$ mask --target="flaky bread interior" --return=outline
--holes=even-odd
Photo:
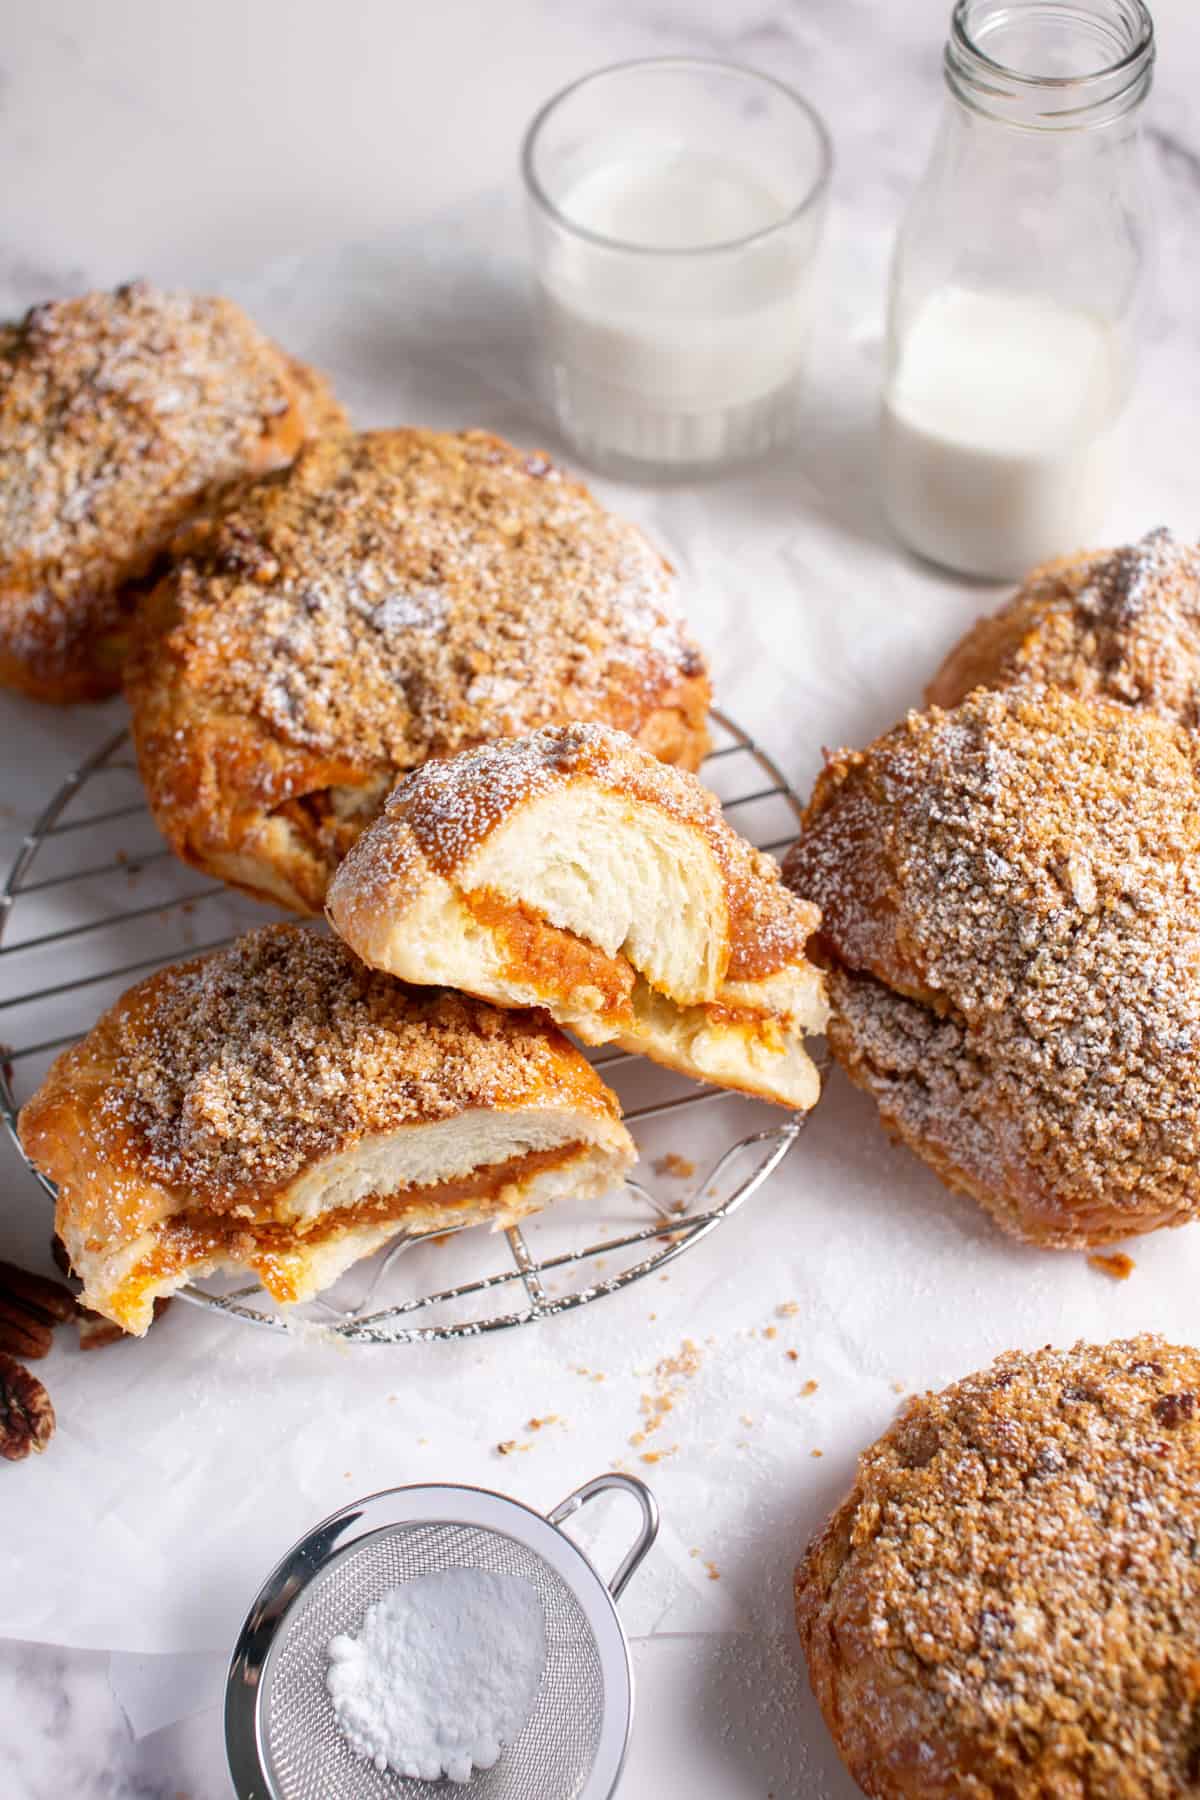
[[[529,1109],[506,1111],[474,1110],[438,1123],[413,1125],[360,1140],[351,1148],[312,1165],[253,1217],[217,1214],[190,1205],[188,1195],[148,1185],[126,1233],[97,1238],[86,1217],[67,1205],[62,1212],[62,1234],[74,1269],[84,1282],[84,1303],[141,1336],[152,1321],[155,1299],[215,1270],[250,1270],[279,1302],[302,1302],[325,1288],[353,1263],[400,1233],[413,1237],[485,1222],[499,1230],[559,1199],[594,1197],[619,1184],[635,1156],[625,1127],[587,1111]]]
[[[756,966],[746,966],[745,933],[734,914],[774,897],[775,867],[736,839],[697,782],[677,771],[654,770],[663,800],[621,785],[613,768],[552,783],[507,805],[502,816],[447,869],[444,837],[426,831],[419,798],[408,808],[400,791],[344,864],[330,891],[329,916],[335,928],[366,962],[416,983],[444,983],[506,1006],[541,1006],[588,1044],[614,1042],[693,1076],[806,1110],[819,1096],[819,1079],[803,1037],[824,1030],[826,1011],[821,977],[803,952],[816,912],[788,896],[782,948],[765,928]],[[618,740],[620,734],[577,728],[534,734],[534,739]],[[489,808],[489,753],[475,753],[481,809]],[[685,783],[703,799],[690,808],[671,804],[674,790]],[[641,758],[626,738],[615,760]],[[732,947],[740,930],[743,955],[736,965]]]

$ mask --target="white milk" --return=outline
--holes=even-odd
[[[757,245],[722,249],[782,221],[786,205],[752,170],[718,154],[661,143],[586,166],[557,199],[558,208],[576,227],[651,253],[564,236],[555,243],[541,271],[543,320],[560,413],[573,437],[591,452],[662,464],[715,462],[762,448],[777,435],[778,411],[797,371],[803,347],[805,277],[819,227],[816,219],[767,238]]]
[[[1116,341],[1111,329],[1091,314],[1040,298],[983,293],[950,286],[928,299],[909,330],[884,400],[882,438],[883,490],[888,515],[901,538],[932,560],[972,573],[997,577],[1020,576],[1039,561],[1077,549],[1101,530],[1111,488],[1114,428],[1124,394]]]

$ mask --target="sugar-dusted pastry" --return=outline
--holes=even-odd
[[[273,345],[231,301],[162,291],[139,283],[34,307],[19,323],[0,326],[0,682],[40,699],[62,701],[98,698],[118,690],[132,611],[160,566],[175,532],[220,483],[280,467],[315,433],[345,425],[344,417],[321,377]]]
[[[1003,688],[1018,684],[1054,684],[1084,697],[1101,697],[1149,709],[1194,729],[1200,728],[1200,546],[1180,542],[1160,527],[1130,545],[1063,558],[1035,569],[1015,595],[996,614],[980,619],[950,653],[926,691],[927,703],[953,707],[975,687]]]
[[[795,1571],[796,1616],[815,1695],[847,1768],[873,1800],[1181,1800],[1200,1785],[1200,1351],[1143,1336],[1096,1347],[1007,1353],[982,1373],[908,1403],[898,1421],[860,1459],[853,1489]]]
[[[830,960],[831,1048],[852,1079],[874,1096],[887,1126],[950,1183],[974,1196],[1009,1231],[1033,1244],[1098,1245],[1200,1215],[1200,738],[1153,715],[1106,702],[1085,703],[1057,689],[1001,692],[977,692],[953,712],[915,713],[865,751],[834,754],[817,783],[801,835],[785,863],[785,877],[822,909],[822,947]]]
[[[596,1195],[619,1183],[635,1155],[615,1098],[581,1056],[542,1016],[501,1011],[458,995],[408,988],[366,969],[339,941],[298,925],[265,927],[210,955],[166,968],[126,993],[82,1041],[62,1054],[20,1116],[20,1138],[33,1163],[58,1186],[56,1225],[91,1307],[139,1335],[151,1323],[154,1298],[217,1268],[249,1269],[280,1302],[306,1299],[397,1233],[417,1234],[481,1222],[504,1227],[560,1197]]]
[[[590,1044],[612,1041],[697,1077],[803,1109],[816,1102],[820,1081],[803,1039],[825,1027],[822,979],[805,954],[819,914],[782,886],[777,865],[738,836],[724,820],[718,803],[692,774],[661,764],[623,734],[592,725],[556,727],[425,765],[404,780],[337,873],[328,899],[331,922],[364,961],[410,980],[446,983],[505,1005],[540,1005]]]
[[[182,858],[254,893],[303,911],[320,910],[333,869],[404,771],[473,743],[572,718],[600,719],[632,732],[654,755],[694,767],[705,751],[709,685],[702,657],[668,613],[676,587],[671,569],[635,527],[613,517],[539,454],[525,454],[487,434],[393,430],[315,444],[283,475],[244,488],[197,532],[189,553],[157,591],[128,685],[140,763],[157,823]]]

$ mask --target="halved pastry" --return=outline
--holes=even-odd
[[[224,950],[161,970],[122,997],[83,1040],[61,1055],[19,1118],[21,1141],[34,1164],[58,1186],[56,1227],[84,1284],[83,1302],[139,1335],[150,1325],[154,1299],[215,1268],[249,1268],[279,1301],[303,1301],[396,1234],[446,1230],[481,1221],[503,1228],[559,1197],[596,1195],[619,1183],[636,1155],[615,1098],[583,1058],[541,1015],[503,1012],[455,994],[410,989],[365,968],[340,942],[301,926],[272,926],[248,934]]]
[[[548,724],[588,718],[628,730],[658,757],[693,768],[706,752],[709,681],[703,658],[673,616],[674,571],[635,526],[612,515],[539,453],[525,453],[486,433],[398,429],[325,439],[307,448],[287,472],[233,489],[197,530],[145,609],[141,643],[125,675],[136,748],[154,818],[178,855],[208,873],[302,912],[320,912],[333,870],[401,776],[429,758]]]
[[[226,299],[159,290],[138,282],[33,307],[18,323],[0,325],[0,682],[39,699],[62,702],[100,698],[118,691],[132,615],[169,553],[174,535],[225,482],[287,465],[307,438],[346,426],[345,416],[322,378],[269,340],[236,304]]]
[[[553,727],[426,765],[403,780],[334,878],[327,908],[334,927],[368,964],[415,982],[445,983],[508,1006],[540,1005],[589,1044],[611,1041],[699,1078],[806,1110],[819,1096],[819,1078],[803,1037],[824,1030],[826,1010],[821,976],[805,955],[820,914],[781,885],[777,864],[739,837],[724,820],[717,800],[691,774],[662,765],[622,733],[591,725]]]

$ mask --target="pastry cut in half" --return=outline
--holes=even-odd
[[[1200,545],[1178,541],[1166,528],[1157,528],[1130,545],[1060,558],[1033,571],[1012,598],[994,614],[980,619],[949,654],[925,693],[928,703],[952,708],[976,687],[1000,688],[1050,684],[1087,698],[1103,698],[1152,711],[1193,729],[1200,729]]]
[[[400,784],[332,882],[328,911],[334,927],[367,963],[414,982],[444,983],[508,1006],[541,1005],[588,1044],[616,1043],[698,1078],[805,1110],[819,1097],[819,1078],[804,1037],[823,1030],[826,1016],[822,978],[805,953],[819,913],[783,887],[777,865],[738,836],[723,818],[719,804],[694,776],[659,763],[625,735],[592,725],[551,728],[423,766]]]
[[[861,1457],[851,1491],[799,1563],[794,1586],[796,1618],[815,1697],[851,1775],[874,1800],[1182,1800],[1198,1791],[1197,1687],[1200,1655],[1200,1351],[1147,1335],[1111,1343],[1004,1353],[988,1369],[908,1402],[897,1421]]]
[[[304,441],[322,431],[345,427],[345,417],[322,378],[274,344],[229,300],[132,285],[35,306],[17,323],[0,325],[0,682],[40,699],[62,702],[100,698],[117,691],[133,613],[169,555],[175,532],[226,482],[287,465]]]
[[[830,755],[785,865],[785,878],[822,908],[820,947],[829,964],[830,1049],[852,1079],[875,1098],[886,1125],[950,1185],[972,1195],[1008,1231],[1032,1244],[1088,1248],[1200,1217],[1200,737],[1151,713],[1104,701],[1085,702],[1053,687],[1002,691],[976,691],[955,710],[914,713],[863,751]]]
[[[83,1040],[62,1054],[20,1116],[21,1143],[37,1168],[58,1186],[56,1228],[84,1285],[83,1302],[139,1335],[150,1325],[155,1298],[216,1269],[250,1269],[279,1302],[305,1300],[398,1233],[417,1235],[482,1222],[501,1228],[559,1198],[597,1195],[619,1184],[636,1155],[615,1098],[581,1055],[541,1014],[501,1011],[457,994],[411,989],[366,968],[338,941],[307,927],[282,925],[255,930],[219,952],[162,970],[126,993]]]
[[[126,681],[140,766],[156,821],[178,855],[206,872],[301,912],[320,912],[333,870],[402,774],[433,757],[553,722],[592,718],[627,730],[657,756],[694,767],[706,752],[709,683],[703,658],[672,615],[677,585],[671,568],[636,527],[611,515],[539,453],[524,453],[488,434],[397,429],[326,439],[307,448],[287,472],[233,490],[196,530],[146,608],[143,633]]]

